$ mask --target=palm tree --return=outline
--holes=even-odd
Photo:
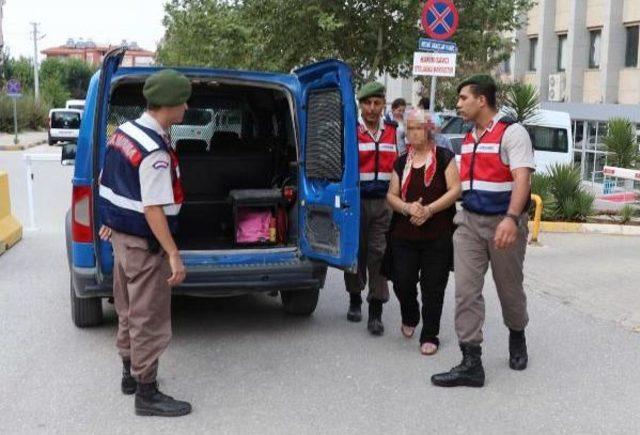
[[[539,95],[534,85],[516,82],[509,86],[506,91],[504,99],[503,110],[510,116],[520,123],[533,120],[538,116],[539,106]]]
[[[609,162],[612,166],[624,168],[631,168],[637,160],[639,152],[635,134],[635,129],[633,124],[628,118],[611,118],[608,123],[608,131],[603,140],[609,154]]]

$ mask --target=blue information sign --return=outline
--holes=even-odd
[[[426,38],[419,38],[419,50],[424,51],[438,52],[449,53],[457,53],[458,51],[457,44],[452,42],[443,41]]]
[[[21,93],[21,85],[19,81],[15,79],[11,79],[7,82],[6,87],[6,91],[9,96],[19,96]]]

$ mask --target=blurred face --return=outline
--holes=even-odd
[[[402,105],[399,106],[392,110],[392,114],[395,120],[402,120],[404,116],[406,110],[406,106]]]
[[[479,115],[487,106],[485,96],[480,96],[476,97],[471,90],[471,84],[462,88],[459,93],[458,101],[456,107],[459,114],[465,121],[475,121]]]
[[[432,138],[435,129],[435,125],[428,113],[422,110],[414,110],[409,113],[406,120],[405,131],[407,142],[411,144],[415,149],[420,149],[427,145]]]
[[[385,99],[381,97],[370,97],[360,101],[359,105],[362,116],[366,124],[372,125],[377,124],[382,116],[385,105]]]

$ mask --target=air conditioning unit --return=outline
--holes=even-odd
[[[549,84],[548,101],[564,101],[565,97],[565,93],[566,83],[565,73],[558,73],[549,75]]]

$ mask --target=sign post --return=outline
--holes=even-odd
[[[14,144],[18,145],[18,133],[17,110],[17,99],[21,97],[21,85],[19,81],[15,79],[12,79],[7,82],[6,89],[7,95],[12,99],[13,103],[14,130]]]
[[[423,30],[432,39],[420,38],[419,45],[419,50],[441,55],[448,54],[453,56],[443,57],[436,56],[429,58],[424,58],[425,53],[414,52],[414,75],[431,75],[430,98],[429,112],[435,112],[435,92],[438,76],[446,76],[451,77],[455,76],[455,69],[457,46],[453,43],[445,41],[451,38],[458,28],[459,15],[452,0],[428,0],[423,8],[421,19]]]

